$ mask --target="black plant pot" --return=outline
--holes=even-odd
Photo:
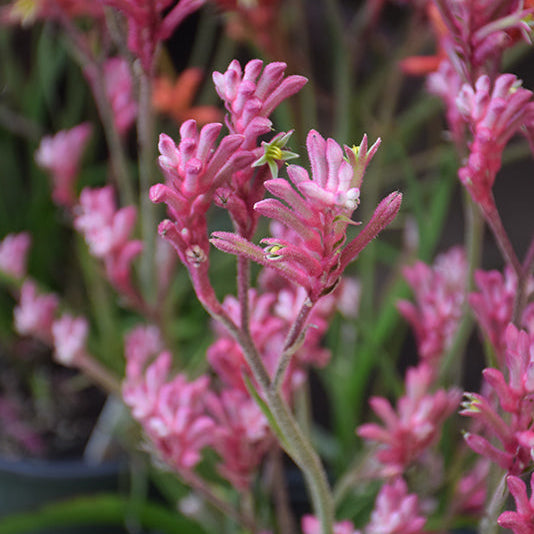
[[[79,460],[59,460],[55,461],[29,460],[8,461],[0,458],[0,518],[8,515],[34,511],[44,505],[70,498],[104,492],[114,492],[118,490],[121,477],[125,472],[124,466],[118,462],[109,462],[97,465],[91,465]],[[106,527],[65,527],[39,530],[37,534],[95,534],[99,532],[118,534],[125,531]]]

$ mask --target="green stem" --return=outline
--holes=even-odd
[[[500,481],[487,508],[485,516],[481,519],[479,531],[480,534],[496,534],[499,529],[497,518],[501,511],[508,495],[508,491],[506,483],[506,473]]]

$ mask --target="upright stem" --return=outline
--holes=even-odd
[[[499,529],[497,518],[505,502],[508,495],[508,491],[506,483],[506,473],[501,479],[493,495],[492,499],[487,508],[486,515],[481,519],[479,530],[480,534],[496,534]]]
[[[289,332],[285,342],[283,352],[280,358],[276,369],[274,375],[271,388],[276,391],[279,391],[284,381],[286,372],[292,357],[299,347],[301,339],[304,333],[304,329],[306,322],[313,307],[313,304],[309,298],[306,298],[295,321],[294,322]]]
[[[142,238],[144,243],[144,249],[141,264],[141,270],[140,274],[146,301],[151,302],[150,295],[155,295],[155,248],[156,226],[155,207],[149,199],[149,189],[153,183],[156,157],[155,148],[155,122],[152,104],[151,75],[145,72],[140,63],[136,62],[134,66],[138,81],[139,101],[139,106],[137,124],[138,133],[139,193],[139,200]]]
[[[242,256],[238,256],[237,261],[237,280],[238,298],[240,305],[241,322],[240,326],[243,331],[248,333],[250,329],[249,320],[249,300],[248,296],[250,285],[250,261],[246,258]]]

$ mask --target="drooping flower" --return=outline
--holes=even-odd
[[[516,507],[516,511],[506,511],[501,514],[497,520],[498,523],[501,527],[512,530],[516,534],[532,534],[534,531],[534,491],[531,492],[530,498],[528,498],[526,484],[519,477],[511,475],[507,477],[507,485],[514,499]],[[534,473],[530,481],[531,490],[534,490]]]
[[[0,243],[0,270],[6,274],[14,277],[21,280],[26,274],[26,267],[28,250],[31,244],[31,235],[25,231],[17,234],[8,234]]]
[[[18,305],[14,308],[14,322],[16,331],[23,335],[30,335],[48,344],[52,342],[52,325],[54,320],[54,316],[58,307],[58,299],[56,295],[52,294],[40,294],[35,283],[31,280],[26,280],[23,285],[20,291],[20,297]]]
[[[307,138],[307,146],[312,168],[312,178],[301,166],[291,165],[287,169],[293,186],[285,179],[279,178],[265,181],[265,186],[269,192],[283,200],[285,204],[276,198],[266,199],[256,203],[254,207],[258,213],[281,223],[292,230],[297,237],[290,242],[276,237],[264,239],[264,249],[235,234],[224,232],[214,232],[211,242],[218,248],[226,252],[243,255],[263,265],[278,270],[281,275],[306,289],[312,302],[333,290],[336,286],[344,269],[378,233],[394,219],[400,207],[402,194],[393,192],[380,203],[371,219],[358,236],[345,246],[346,233],[351,217],[359,202],[360,187],[366,167],[377,149],[379,141],[368,149],[366,135],[359,147],[342,149],[333,139],[324,140],[318,132],[311,130]]]
[[[413,266],[403,268],[403,274],[415,294],[416,304],[406,301],[401,301],[396,304],[402,314],[411,324],[416,336],[420,357],[432,366],[438,364],[437,360],[449,347],[459,323],[465,298],[467,263],[464,251],[460,247],[456,247],[443,254],[438,256],[433,266],[429,266],[420,261],[416,262]]]
[[[75,182],[78,177],[81,157],[86,146],[91,132],[91,126],[87,123],[83,123],[69,130],[63,130],[52,136],[44,136],[35,155],[36,163],[50,174],[52,182],[52,197],[55,203],[70,209],[76,202]]]
[[[406,375],[406,393],[398,400],[396,412],[387,400],[381,397],[372,397],[369,402],[376,414],[382,419],[384,426],[373,423],[364,424],[357,428],[357,434],[363,438],[381,444],[375,456],[383,466],[382,471],[383,476],[394,476],[402,474],[407,467],[415,461],[432,445],[438,440],[443,423],[454,411],[460,402],[461,392],[456,389],[445,390],[441,389],[433,393],[428,392],[433,379],[433,370],[424,363],[415,368],[409,369]]]

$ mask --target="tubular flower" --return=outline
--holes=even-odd
[[[268,117],[281,102],[299,91],[307,81],[304,77],[296,75],[284,77],[286,64],[281,62],[268,63],[264,68],[261,60],[256,59],[247,63],[243,70],[237,60],[232,61],[225,73],[213,72],[213,79],[217,93],[224,102],[228,112],[225,121],[231,133],[244,135],[244,141],[241,149],[253,153],[256,168],[249,166],[232,174],[230,181],[217,191],[218,205],[228,210],[240,235],[250,239],[254,233],[259,215],[254,209],[254,204],[265,196],[264,181],[269,178],[269,172],[280,166],[290,153],[282,150],[290,134],[281,133],[268,143],[263,144],[263,151],[258,146],[258,137],[270,132],[272,124]],[[271,149],[270,156],[258,159],[259,153],[264,152]]]
[[[459,111],[470,126],[473,136],[470,146],[470,154],[466,163],[459,171],[459,177],[477,203],[486,206],[493,203],[492,189],[497,173],[500,169],[503,150],[513,135],[521,131],[525,127],[532,127],[534,120],[534,102],[532,98],[532,92],[521,87],[521,81],[511,74],[503,74],[498,77],[492,87],[489,77],[484,75],[478,78],[474,89],[468,84],[464,84],[456,100]]]
[[[487,368],[482,372],[486,381],[495,392],[502,410],[510,414],[506,422],[486,397],[473,393],[467,393],[461,414],[479,420],[491,436],[498,438],[504,450],[497,448],[484,437],[474,434],[465,434],[466,442],[474,451],[488,458],[513,475],[521,474],[532,463],[531,444],[528,438],[534,429],[532,417],[532,408],[534,397],[534,353],[531,339],[525,331],[520,331],[511,323],[507,328],[505,337],[506,349],[506,366],[508,370],[508,380],[506,380],[502,372],[493,368]]]
[[[507,477],[507,485],[514,499],[516,507],[516,511],[506,511],[501,514],[497,521],[501,527],[512,530],[516,534],[532,534],[534,531],[534,491],[531,492],[530,499],[527,494],[526,484],[520,478],[511,475]],[[530,481],[531,490],[534,490],[534,473]]]
[[[456,247],[437,257],[434,267],[429,266],[420,261],[411,267],[404,267],[403,272],[404,276],[415,294],[416,304],[406,301],[399,301],[397,306],[401,313],[412,325],[417,340],[420,357],[434,367],[438,363],[437,359],[448,349],[448,345],[452,340],[462,314],[462,309],[465,298],[465,290],[467,270],[467,262],[463,249]]]
[[[238,150],[243,142],[243,135],[228,135],[223,138],[218,147],[214,145],[223,125],[216,123],[210,123],[198,131],[194,120],[187,120],[180,128],[181,142],[177,145],[165,134],[160,135],[159,148],[160,152],[159,163],[166,180],[166,185],[158,184],[150,188],[150,198],[154,203],[166,203],[169,213],[174,220],[164,220],[159,227],[160,234],[171,243],[177,252],[182,262],[191,270],[207,267],[209,248],[207,229],[206,213],[213,200],[216,189],[234,172],[252,162],[253,156]]]
[[[35,159],[38,165],[50,174],[52,182],[52,198],[57,205],[70,208],[76,203],[75,184],[76,178],[78,177],[81,157],[91,134],[91,126],[87,123],[83,123],[69,130],[63,130],[52,136],[47,136],[42,139],[38,149],[35,154]]]
[[[226,252],[243,255],[261,264],[278,270],[282,275],[306,289],[312,302],[333,290],[336,286],[344,269],[377,234],[394,219],[400,207],[402,194],[393,192],[380,203],[371,219],[357,237],[344,247],[347,227],[352,223],[350,219],[359,202],[360,187],[365,169],[378,147],[379,141],[368,149],[366,135],[359,147],[350,148],[345,145],[345,154],[340,146],[332,139],[324,140],[318,132],[311,130],[307,138],[307,147],[312,169],[312,177],[300,166],[290,165],[287,170],[294,188],[286,180],[279,178],[266,181],[265,186],[268,191],[285,202],[273,198],[257,202],[254,208],[258,213],[283,224],[299,237],[291,241],[274,238],[263,239],[264,250],[239,236],[223,232],[215,232],[211,241],[218,248]]]
[[[25,231],[17,234],[8,234],[0,243],[0,271],[21,280],[26,274],[27,255],[31,244],[31,235]]]
[[[371,406],[375,412],[385,423],[385,427],[373,423],[361,425],[357,430],[357,434],[364,439],[379,442],[382,446],[377,452],[376,457],[383,466],[382,472],[383,476],[396,476],[402,474],[409,465],[416,460],[432,445],[438,440],[443,422],[457,407],[461,397],[460,391],[455,389],[447,391],[441,389],[432,394],[428,392],[432,380],[433,372],[429,366],[422,363],[419,367],[409,369],[406,376],[406,393],[398,402],[396,413],[386,398],[378,397],[372,397],[370,401]]]
[[[248,150],[256,147],[256,140],[258,136],[269,132],[271,127],[271,121],[267,118],[282,101],[295,94],[305,85],[307,79],[298,75],[292,75],[284,78],[286,64],[282,62],[275,62],[267,64],[262,72],[263,62],[257,58],[248,62],[243,70],[237,60],[232,61],[225,73],[213,72],[213,79],[217,93],[223,101],[229,114],[226,120],[227,125],[231,133],[243,134],[245,138],[242,148]]]

